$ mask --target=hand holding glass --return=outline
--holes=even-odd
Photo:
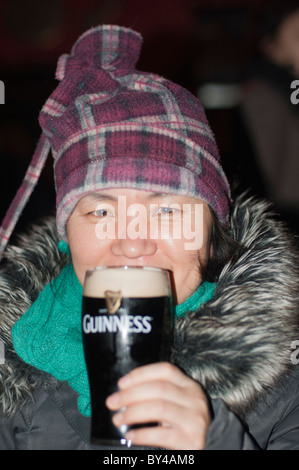
[[[169,271],[158,268],[122,266],[123,267],[100,267],[87,271],[84,284],[82,308],[82,326],[84,351],[90,387],[92,413],[91,442],[95,444],[108,445],[129,445],[124,436],[128,430],[127,426],[116,428],[112,422],[112,412],[105,406],[105,401],[108,396],[118,390],[117,385],[118,380],[133,369],[140,366],[161,361],[169,361],[171,348],[173,327],[171,278]]]

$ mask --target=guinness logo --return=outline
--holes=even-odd
[[[105,293],[105,297],[107,309],[109,314],[113,314],[116,313],[119,308],[120,307],[122,298],[121,291],[115,291],[107,290],[103,293]]]

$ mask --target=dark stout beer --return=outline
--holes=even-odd
[[[96,444],[121,445],[127,445],[124,435],[128,430],[127,426],[116,427],[112,424],[111,413],[105,405],[105,400],[109,395],[117,390],[117,380],[136,367],[156,362],[169,360],[172,337],[172,310],[170,285],[168,272],[151,268],[133,268],[110,268],[109,272],[103,268],[96,269],[88,273],[85,284],[82,307],[82,320],[83,342],[90,387],[92,412],[92,418],[91,441]]]

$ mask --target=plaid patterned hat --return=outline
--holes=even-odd
[[[53,155],[57,202],[57,229],[61,238],[67,241],[66,224],[79,199],[90,192],[106,188],[131,188],[192,196],[206,201],[214,210],[221,222],[226,224],[228,220],[230,194],[228,182],[222,169],[216,144],[201,104],[192,94],[183,88],[157,75],[138,71],[135,66],[140,54],[142,39],[139,33],[123,27],[104,25],[89,30],[79,38],[73,47],[70,55],[62,55],[58,62],[56,77],[60,82],[41,110],[39,120],[43,132],[24,181],[7,214],[0,231],[3,247],[35,185],[50,149]]]

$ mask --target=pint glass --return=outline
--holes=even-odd
[[[98,445],[125,446],[129,445],[124,436],[128,429],[126,426],[115,427],[112,422],[112,412],[105,406],[105,400],[109,395],[118,390],[117,383],[120,378],[136,367],[152,363],[169,360],[173,329],[172,296],[170,272],[159,268],[122,266],[123,267],[99,267],[86,272],[83,294],[82,311],[82,321],[83,343],[90,389],[92,414],[91,433],[91,442]]]

